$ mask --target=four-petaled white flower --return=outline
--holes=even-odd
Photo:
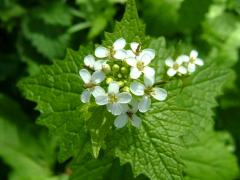
[[[177,74],[182,75],[186,74],[187,73],[187,69],[183,66],[183,63],[186,62],[187,58],[188,60],[188,56],[184,55],[182,55],[178,57],[174,63],[173,59],[170,58],[166,59],[165,63],[169,68],[167,72],[168,76],[172,77],[173,76]]]
[[[96,61],[93,55],[87,55],[86,57],[85,55],[84,61],[84,65],[89,68],[96,71],[102,71],[103,67],[106,63],[108,61],[104,60],[98,60]]]
[[[142,51],[141,52],[138,56],[134,57],[128,57],[126,60],[127,64],[131,66],[130,77],[133,79],[137,79],[142,75],[140,74],[144,74],[144,76],[148,78],[153,78],[155,74],[155,70],[147,65],[151,64],[150,63],[155,57],[155,51],[150,49],[146,49]]]
[[[130,104],[130,108],[129,106],[127,110],[126,108],[126,111],[117,117],[114,122],[115,127],[120,128],[124,127],[127,123],[129,119],[131,123],[131,124],[136,127],[139,128],[141,125],[141,120],[136,114],[136,113],[138,110],[138,102],[136,100],[132,100],[129,104]]]
[[[109,49],[105,47],[101,46],[97,47],[95,50],[95,56],[99,58],[103,58],[112,57],[118,60],[122,60],[126,58],[127,53],[125,49],[124,51],[124,47],[126,46],[126,43],[125,39],[121,38],[119,39],[118,39],[114,42],[112,47]]]
[[[101,105],[107,105],[107,107],[108,111],[112,113],[114,115],[119,115],[124,112],[125,112],[128,106],[126,105],[131,101],[132,97],[131,94],[127,92],[119,92],[119,85],[117,82],[113,82],[109,84],[107,93],[106,94],[103,88],[101,91],[99,86],[97,95],[95,96],[96,104]]]
[[[196,50],[192,50],[190,53],[189,57],[185,62],[189,63],[188,64],[188,71],[189,73],[193,73],[196,69],[196,65],[202,66],[203,64],[204,66],[204,63],[202,59],[198,58],[198,52]]]
[[[97,71],[95,72],[91,75],[89,71],[85,69],[81,69],[79,72],[79,74],[84,82],[84,87],[86,88],[81,95],[81,100],[84,104],[85,103],[90,101],[90,98],[92,93],[95,98],[97,91],[95,90],[97,90],[99,86],[96,85],[100,84],[105,78],[105,76],[103,72]]]
[[[144,78],[144,85],[138,82],[135,82],[131,83],[130,88],[130,90],[134,95],[139,96],[143,96],[140,101],[138,105],[138,108],[140,112],[145,112],[149,110],[151,103],[151,97],[159,101],[161,101],[165,100],[167,96],[167,92],[165,89],[157,87],[153,87],[154,83],[154,79],[152,79]]]

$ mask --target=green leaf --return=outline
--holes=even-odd
[[[60,27],[50,26],[51,25],[46,25],[40,22],[33,18],[25,18],[22,24],[23,35],[29,40],[31,41],[32,45],[36,48],[38,52],[45,56],[47,58],[51,59],[61,57],[65,54],[66,46],[67,48],[70,39],[70,35],[65,33],[65,30]]]
[[[147,44],[148,40],[148,39],[145,35],[145,26],[140,20],[138,16],[138,15],[135,2],[134,0],[128,0],[126,6],[125,12],[121,22],[116,22],[115,26],[114,31],[113,33],[105,33],[105,40],[103,43],[107,46],[111,46],[115,40],[116,40],[120,37],[124,37],[125,38],[127,42],[132,42],[134,41],[141,42],[144,47]]]
[[[91,136],[92,148],[93,155],[96,159],[98,157],[100,149],[105,143],[105,138],[110,132],[112,128],[113,120],[113,116],[108,112],[104,106],[95,106],[91,107],[91,106],[82,112],[84,112],[86,114],[87,128],[89,131]],[[89,114],[89,117],[87,117],[87,114]],[[96,117],[97,115],[97,119]]]
[[[142,4],[142,16],[144,20],[148,26],[146,27],[148,33],[155,36],[164,35],[171,35],[177,32],[179,27],[177,25],[177,21],[179,16],[178,11],[181,5],[182,1],[183,0],[170,0],[172,1],[167,0],[163,0],[159,1],[155,0],[144,0],[143,3],[139,3],[140,5]]]
[[[4,3],[0,5],[0,19],[5,22],[8,21],[9,21],[13,18],[19,17],[20,16],[24,14],[25,13],[25,9],[15,2],[10,2],[6,1],[5,3],[3,2],[0,3]]]
[[[205,17],[205,15],[208,11],[208,9],[212,2],[212,0],[200,0],[202,1],[196,0],[184,0],[179,10],[179,15],[178,24],[181,29],[187,32],[192,31],[190,30],[195,30],[200,24]],[[186,17],[188,17],[187,21],[186,18]]]
[[[203,23],[204,31],[203,38],[208,42],[218,47],[222,45],[234,31],[238,22],[237,18],[233,15],[229,13],[224,12],[220,14],[221,15],[211,17],[211,16]]]
[[[72,17],[70,10],[70,9],[67,5],[67,4],[60,2],[52,2],[54,3],[49,3],[46,5],[36,9],[35,11],[34,9],[34,13],[37,17],[38,18],[42,19],[46,24],[53,25],[69,26],[71,25]]]
[[[105,179],[110,180],[148,180],[150,179],[143,175],[142,174],[135,178],[134,177],[132,172],[131,165],[129,163],[121,166],[120,163],[119,159],[115,159],[114,161],[113,159],[112,165],[105,178]]]
[[[76,159],[75,162],[73,162],[71,167],[73,172],[74,173],[70,176],[70,180],[86,180],[84,179],[91,180],[105,180],[104,176],[105,177],[109,169],[111,168],[112,164],[112,160],[111,158],[107,158],[95,159],[91,159],[91,157],[87,157],[79,162]]]
[[[22,112],[19,106],[12,100],[6,97],[1,94],[0,97],[0,148],[0,156],[8,165],[12,167],[9,179],[16,179],[21,180],[30,179],[36,179],[36,174],[38,175],[37,180],[43,180],[52,179],[53,177],[52,167],[55,160],[55,141],[49,139],[44,131],[40,131],[37,136],[30,131],[35,132],[33,128],[29,129],[29,124],[26,123],[27,119],[26,115]]]
[[[205,66],[190,76],[181,80],[174,79],[166,84],[165,88],[168,90],[168,97],[166,101],[162,102],[154,102],[150,111],[142,116],[143,123],[140,129],[133,128],[114,131],[109,139],[111,148],[115,148],[115,152],[123,164],[129,162],[132,166],[133,171],[135,175],[143,173],[152,179],[181,179],[183,167],[178,152],[184,148],[180,137],[187,135],[190,131],[192,136],[195,136],[213,123],[212,116],[213,115],[212,108],[217,105],[215,100],[216,96],[220,95],[222,87],[229,77],[230,70],[220,66],[216,63],[206,59],[205,62]],[[163,65],[164,61],[161,54],[163,41],[161,38],[150,43],[150,47],[155,49],[157,54],[155,61],[160,61]],[[159,76],[160,74],[155,75]]]
[[[42,113],[38,121],[39,123],[48,127],[52,135],[57,138],[60,145],[60,154],[59,159],[63,161],[70,157],[78,154],[84,145],[88,135],[86,134],[84,118],[81,110],[82,104],[80,100],[80,95],[82,91],[82,82],[79,76],[78,72],[82,64],[82,60],[85,55],[89,53],[89,47],[87,48],[83,48],[78,52],[69,50],[66,57],[63,61],[55,61],[53,65],[49,66],[41,66],[39,74],[25,79],[20,82],[19,85],[24,91],[26,97],[31,100],[38,102],[37,109]]]
[[[230,180],[236,178],[239,172],[238,167],[237,160],[235,156],[234,156],[232,152],[234,148],[233,140],[229,134],[224,132],[215,132],[211,131],[203,134],[198,142],[192,142],[186,144],[187,148],[180,154],[182,158],[185,166],[184,171],[186,175],[183,179],[190,180],[197,180],[201,179],[208,180]]]

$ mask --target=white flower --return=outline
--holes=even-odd
[[[130,57],[136,57],[142,53],[146,54],[147,53],[151,56],[155,56],[155,53],[153,49],[146,49],[142,50],[142,48],[140,44],[136,42],[131,42],[133,43],[130,43],[131,50],[127,50],[127,55],[128,59]]]
[[[108,89],[108,93],[104,93],[106,92],[100,87],[99,86],[97,94],[95,97],[96,103],[99,105],[107,105],[107,107],[108,111],[112,113],[114,115],[119,115],[126,111],[127,107],[127,103],[128,103],[131,101],[132,97],[130,93],[126,92],[119,93],[119,84],[116,82],[112,82],[111,84],[110,82]],[[100,90],[101,89],[103,90]]]
[[[124,48],[126,44],[126,40],[122,38],[118,39],[113,43],[113,44],[112,48],[109,49],[105,47],[101,46],[97,47],[95,50],[95,56],[99,58],[105,58],[111,56],[115,58],[116,59],[121,60],[125,59],[126,55],[126,50],[125,52]]]
[[[188,62],[188,71],[189,73],[193,73],[196,69],[196,65],[197,65],[201,66],[205,64],[204,63],[202,59],[198,58],[198,52],[196,50],[192,50],[190,53],[190,55],[186,62]]]
[[[132,125],[138,128],[141,126],[141,119],[135,114],[138,110],[138,102],[133,100],[132,100],[130,104],[131,108],[130,106],[125,112],[120,115],[115,119],[114,124],[117,128],[121,128],[125,126],[127,123],[130,118],[130,120]]]
[[[143,73],[145,77],[151,78],[154,77],[155,73],[155,70],[152,68],[148,66],[153,59],[154,59],[155,55],[155,54],[154,50],[148,49],[142,51],[139,56],[136,56],[136,58],[132,57],[127,58],[126,60],[127,64],[131,66],[130,77],[133,79],[138,79],[141,75]]]
[[[95,90],[97,90],[99,86],[96,86],[100,83],[105,79],[105,76],[103,72],[97,71],[95,72],[91,75],[89,71],[85,69],[81,69],[79,72],[79,73],[81,77],[84,82],[84,87],[86,88],[81,95],[81,101],[84,103],[86,103],[90,101],[91,93],[95,98],[97,91]]]
[[[143,96],[138,105],[139,111],[141,112],[145,112],[149,110],[151,103],[151,97],[159,101],[161,101],[165,100],[167,96],[167,92],[165,89],[156,87],[153,87],[154,83],[154,79],[152,79],[144,78],[144,85],[138,82],[135,82],[131,83],[130,88],[130,90],[134,95],[139,96]]]
[[[181,74],[179,75],[185,74],[187,73],[187,69],[183,66],[183,63],[186,62],[187,58],[188,60],[188,56],[184,55],[182,55],[178,57],[175,62],[170,58],[166,59],[165,63],[169,68],[167,72],[168,76],[172,77],[173,76],[177,74]]]
[[[100,60],[96,61],[94,57],[95,56],[90,55],[86,55],[88,56],[85,56],[84,61],[84,65],[87,67],[96,71],[102,71],[103,67],[106,63],[108,61],[104,60]]]

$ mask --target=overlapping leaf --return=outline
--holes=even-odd
[[[234,144],[231,142],[233,141],[228,133],[222,132],[217,132],[209,131],[201,136],[199,142],[195,142],[187,143],[187,148],[185,148],[181,154],[185,167],[184,171],[186,175],[183,179],[190,180],[197,180],[201,179],[210,180],[228,180],[233,179],[237,176],[239,172],[236,157],[231,153],[234,149]]]
[[[33,134],[29,128],[29,124],[26,123],[27,119],[26,115],[23,113],[17,103],[10,99],[0,94],[0,148],[0,156],[12,169],[9,175],[9,179],[16,179],[23,180],[27,179],[31,180],[36,179],[41,180],[54,179],[58,180],[58,176],[54,177],[52,170],[53,165],[55,162],[56,156],[54,155],[55,151],[56,144],[53,139],[48,139],[48,135],[43,131],[39,131],[39,128],[37,133]]]
[[[47,126],[50,130],[51,134],[60,139],[59,140],[61,150],[61,155],[60,159],[64,160],[74,155],[78,154],[84,144],[87,137],[84,122],[84,115],[81,109],[82,104],[80,101],[80,94],[82,90],[82,82],[78,74],[79,68],[81,67],[82,61],[83,56],[89,52],[88,48],[82,48],[80,52],[76,52],[69,50],[66,57],[64,61],[55,61],[53,65],[49,66],[42,66],[40,74],[26,79],[20,82],[20,88],[24,88],[26,97],[30,99],[38,102],[37,108],[42,114],[38,122]]]

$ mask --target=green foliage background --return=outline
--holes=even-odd
[[[240,137],[240,63],[239,59],[240,37],[240,0],[136,0],[137,9],[133,0],[126,1],[122,0],[55,0],[51,1],[43,0],[0,0],[0,179],[33,180],[59,180],[64,179],[82,180],[86,179],[93,180],[99,179],[116,180],[151,179],[224,180],[239,179]],[[192,49],[197,49],[205,62],[205,66],[191,76],[184,79],[175,79],[164,87],[169,91],[169,97],[166,102],[156,103],[148,114],[143,117],[143,127],[139,130],[129,127],[116,131],[112,126],[112,117],[100,107],[93,105],[83,105],[79,99],[82,87],[78,72],[82,65],[82,60],[85,55],[92,52],[95,44],[111,45],[113,41],[121,36],[130,41],[140,41],[147,47],[155,49],[157,56],[154,62],[154,66],[157,70],[157,77],[161,78],[164,71],[164,60],[169,56],[175,56],[181,53],[187,53]],[[98,120],[94,118],[98,112],[102,113]]]

